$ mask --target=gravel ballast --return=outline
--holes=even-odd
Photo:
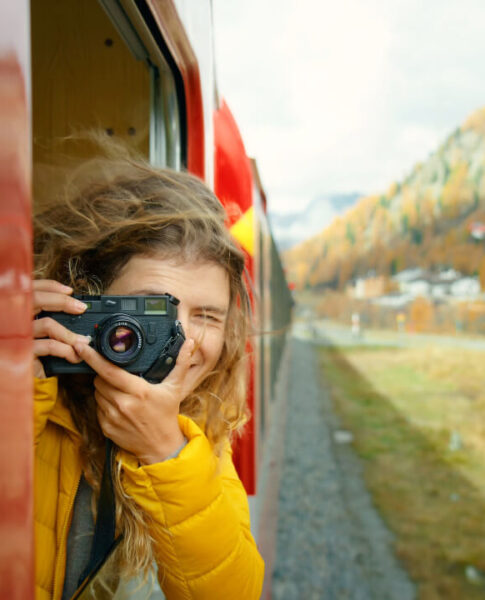
[[[272,579],[272,600],[410,600],[416,597],[415,587],[393,554],[393,538],[375,508],[363,481],[361,462],[352,449],[352,433],[344,431],[333,411],[331,400],[318,368],[318,343],[292,338],[288,356],[287,413],[282,467],[279,494],[275,560]]]

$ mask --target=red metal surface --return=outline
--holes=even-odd
[[[13,44],[8,50],[0,49],[0,382],[1,419],[0,427],[0,598],[11,600],[31,600],[34,596],[33,571],[32,466],[32,410],[31,257],[30,176],[29,125],[25,83],[27,78],[17,54],[18,45]],[[6,28],[19,24],[25,30],[28,26],[28,2],[4,3],[0,10],[0,34],[4,34]],[[27,44],[25,37],[19,32],[16,42]],[[22,48],[20,53],[25,58],[29,49]],[[12,39],[16,36],[10,30],[8,38]],[[5,10],[5,4],[10,4],[9,10]]]
[[[256,447],[256,415],[254,379],[255,375],[255,367],[254,360],[250,360],[250,369],[247,399],[249,409],[251,414],[251,418],[245,428],[243,435],[233,443],[233,456],[234,464],[248,495],[256,495],[257,474]]]
[[[252,191],[253,181],[250,161],[246,154],[243,142],[236,122],[226,102],[222,100],[220,107],[214,114],[215,171],[214,176],[214,186],[215,192],[225,207],[230,219],[229,225],[233,224],[246,210],[252,206]]]
[[[216,194],[225,207],[229,217],[229,226],[233,225],[252,205],[252,193],[253,185],[251,165],[245,151],[244,145],[237,124],[224,100],[218,110],[214,114],[214,139],[215,145],[214,188]],[[248,405],[253,417],[247,425],[243,437],[239,439],[235,446],[234,459],[236,467],[248,494],[255,494],[256,490],[257,442],[255,433],[258,414],[258,408],[255,401],[254,378],[254,362],[251,361],[250,385],[248,391]],[[247,255],[246,265],[250,276],[254,276],[253,261],[251,256]]]
[[[183,78],[185,93],[187,129],[187,166],[188,170],[201,178],[205,180],[204,141],[204,122],[201,86],[198,62],[172,0],[148,0],[148,5],[176,64]]]

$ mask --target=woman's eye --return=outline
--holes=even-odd
[[[208,313],[200,313],[196,315],[198,319],[215,323],[219,323],[221,322],[220,318]]]

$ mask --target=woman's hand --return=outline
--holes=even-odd
[[[129,373],[106,360],[92,348],[85,344],[75,344],[76,353],[99,374],[94,381],[98,420],[104,434],[119,446],[135,455],[142,464],[152,464],[164,460],[183,445],[184,438],[178,423],[179,406],[183,399],[183,382],[190,365],[191,355],[194,349],[194,342],[191,338],[185,342],[180,351],[174,368],[160,384],[153,384],[136,375]]]
[[[63,358],[72,363],[79,363],[82,359],[78,356],[73,347],[75,343],[87,344],[89,338],[72,332],[50,317],[39,319],[34,319],[33,327],[34,342],[33,346],[34,354],[34,375],[39,378],[45,378],[45,372],[41,362],[37,357],[49,355]],[[82,314],[86,309],[85,304],[71,297],[73,289],[53,280],[33,280],[33,316],[38,315],[42,311],[60,311],[76,315]]]

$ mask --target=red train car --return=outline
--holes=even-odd
[[[20,0],[0,5],[0,324],[0,366],[3,418],[0,422],[0,479],[3,491],[0,497],[1,559],[0,598],[26,600],[33,598],[32,463],[31,255],[31,215],[49,194],[49,170],[43,169],[41,178],[37,165],[50,165],[53,156],[88,157],[90,145],[70,142],[71,133],[95,128],[124,141],[157,164],[190,171],[206,180],[227,208],[230,229],[246,251],[252,286],[256,329],[277,332],[254,339],[249,403],[253,417],[237,448],[236,462],[255,514],[259,509],[260,466],[272,404],[273,390],[291,311],[291,300],[266,216],[266,201],[254,161],[248,159],[238,127],[226,104],[219,97],[214,72],[211,1],[205,0],[189,3],[179,0],[30,0]]]

